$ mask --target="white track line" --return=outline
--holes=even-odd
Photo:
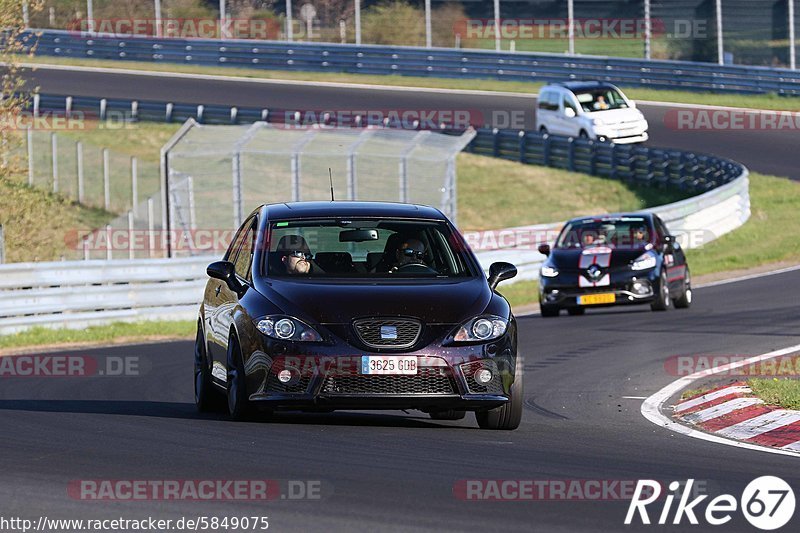
[[[765,403],[761,399],[752,397],[746,398],[737,398],[682,417],[687,421],[697,424],[713,419],[718,418],[744,408]]]
[[[766,360],[800,351],[800,344],[789,347],[714,368],[710,371],[697,372],[674,381],[652,395],[642,403],[641,412],[645,418],[655,424],[675,432],[695,438],[721,444],[768,453],[800,457],[800,443],[781,448],[772,448],[734,440],[703,432],[684,425],[670,418],[662,412],[662,408],[667,401],[680,391],[686,389],[694,382],[711,374],[723,373],[738,368]]]
[[[750,274],[732,278],[706,283],[699,285],[694,288],[705,288],[754,279],[764,277],[800,270],[800,265],[794,265],[796,266],[787,267],[767,272]]]
[[[726,437],[738,439],[746,439],[754,437],[781,427],[789,425],[800,420],[800,411],[782,410],[776,410],[733,425],[717,431],[716,433]]]
[[[718,390],[681,403],[674,407],[674,411],[677,413],[682,412],[709,402],[722,397],[730,395],[748,393],[752,392],[749,386],[737,385]]]

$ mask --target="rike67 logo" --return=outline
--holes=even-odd
[[[700,524],[699,517],[704,519],[705,523],[716,526],[728,524],[739,510],[751,525],[762,530],[776,530],[787,524],[793,516],[796,502],[794,493],[790,485],[780,478],[772,476],[762,476],[750,482],[737,500],[735,496],[728,494],[719,495],[706,502],[708,495],[696,495],[692,500],[694,479],[688,479],[685,484],[675,481],[669,484],[667,494],[662,496],[662,484],[653,480],[639,480],[624,522],[628,526],[638,519],[643,524],[650,525],[653,519],[659,525],[671,524],[676,525],[687,522],[693,525]],[[658,511],[663,496],[663,507],[652,519],[648,511]],[[678,502],[673,511],[673,504],[677,498]]]

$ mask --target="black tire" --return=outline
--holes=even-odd
[[[589,135],[588,134],[585,130],[581,130],[579,133],[579,138],[583,140],[587,140],[589,139]]]
[[[466,411],[462,410],[449,409],[449,410],[438,411],[430,412],[429,415],[431,419],[436,420],[460,420],[466,417]]]
[[[237,337],[232,333],[229,339],[227,353],[227,397],[228,411],[231,418],[235,420],[245,420],[252,414],[252,406],[247,395],[245,383],[245,374],[242,355]]]
[[[549,317],[557,317],[561,309],[557,306],[545,304],[540,304],[540,310],[541,316],[546,318]]]
[[[671,305],[671,301],[669,293],[669,288],[666,273],[662,271],[657,289],[659,290],[655,300],[651,304],[651,309],[654,311],[665,311],[669,309]]]
[[[539,133],[543,135],[548,134],[548,130],[545,126],[541,126],[539,129]]]
[[[194,370],[195,384],[195,401],[196,407],[199,412],[207,412],[215,410],[220,406],[220,395],[214,390],[214,386],[211,381],[211,373],[207,358],[205,340],[202,328],[200,322],[198,324],[195,346]]]
[[[517,357],[515,371],[515,379],[510,391],[510,398],[508,402],[502,406],[494,409],[475,412],[476,421],[481,429],[502,430],[513,430],[518,428],[522,418],[524,397],[523,376],[523,368],[520,354]]]
[[[585,313],[585,308],[583,307],[569,307],[571,308],[567,308],[567,311],[570,316],[577,316],[584,315]]]
[[[688,267],[686,269],[683,287],[680,296],[674,300],[674,304],[675,308],[683,309],[688,308],[691,306],[693,295],[691,285],[691,276]]]

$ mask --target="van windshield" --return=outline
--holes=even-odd
[[[584,112],[591,112],[612,109],[628,108],[629,106],[627,102],[620,92],[614,88],[608,87],[581,91],[576,93],[576,97]]]

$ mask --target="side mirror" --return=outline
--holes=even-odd
[[[511,279],[517,275],[517,268],[512,264],[505,262],[496,262],[490,265],[488,281],[490,287],[493,291],[501,281]]]
[[[551,248],[549,244],[540,244],[538,247],[538,251],[542,254],[546,256],[549,256],[551,252]]]
[[[671,235],[665,235],[664,238],[664,242],[667,244],[673,244],[675,241],[675,236]]]
[[[628,104],[630,108],[635,109],[638,107],[634,101],[629,101]]]
[[[564,110],[564,115],[569,118],[575,118],[576,114],[575,110],[567,106]]]
[[[240,296],[245,292],[246,288],[236,277],[233,263],[226,261],[217,261],[207,266],[207,275],[212,278],[218,279],[226,283],[229,289],[235,292]]]

